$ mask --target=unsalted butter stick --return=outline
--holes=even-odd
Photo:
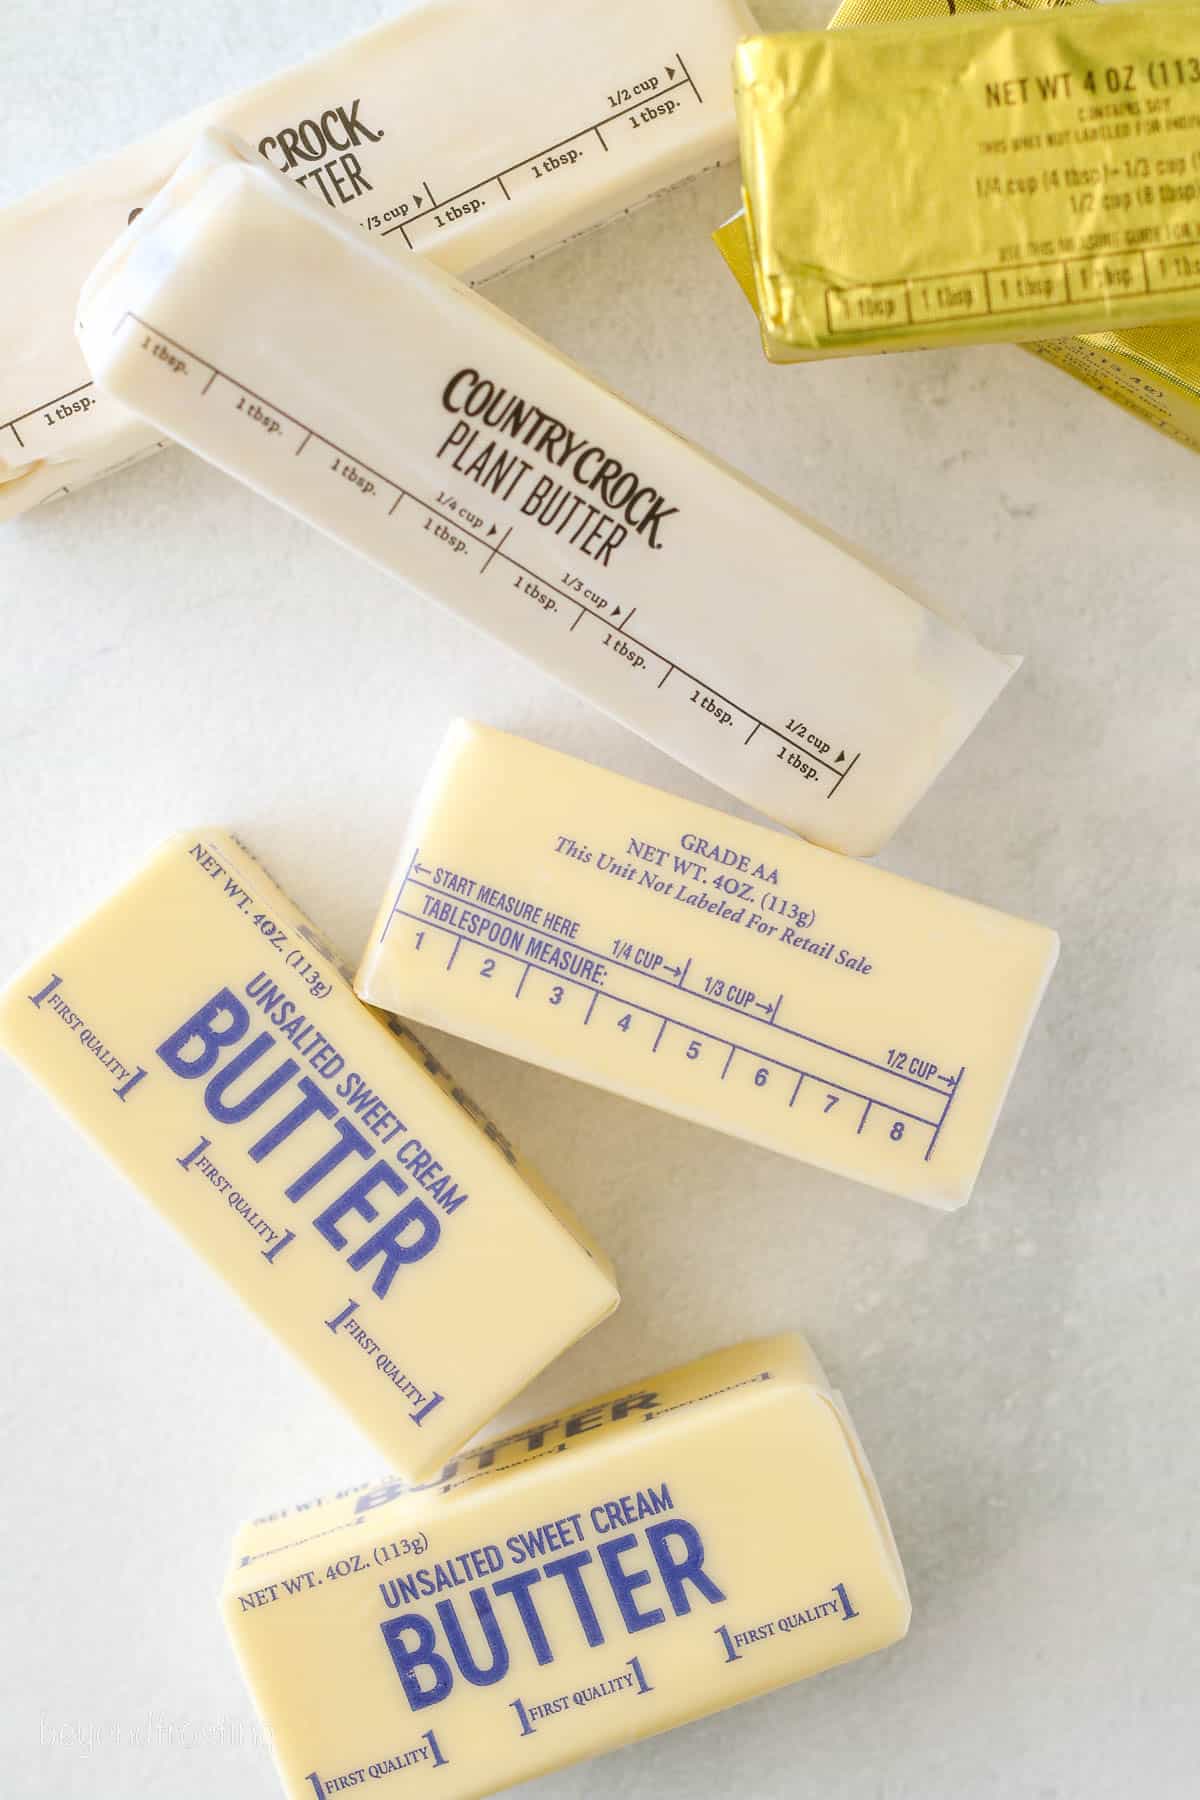
[[[171,839],[133,881],[0,995],[0,1041],[324,1385],[397,1467],[417,1479],[436,1468],[562,1349],[608,1314],[618,1299],[608,1261],[410,1032],[392,1031],[361,1004],[318,934],[239,844],[223,833]]]
[[[449,732],[417,807],[355,983],[370,1002],[885,1189],[946,1209],[967,1201],[1059,947],[1053,931],[836,856],[500,732],[460,722]]]
[[[398,257],[414,249],[464,277],[481,280],[640,204],[668,186],[737,155],[730,68],[736,41],[754,23],[741,0],[572,0],[565,6],[534,0],[434,0],[267,82],[178,120],[147,139],[0,212],[0,267],[21,277],[0,282],[0,520],[84,484],[156,447],[157,435],[92,386],[72,334],[78,291],[88,271],[132,215],[162,187],[205,125],[225,125],[250,140],[269,163]]]
[[[391,1481],[276,1515],[241,1532],[224,1593],[225,1619],[272,1743],[288,1800],[332,1800],[351,1792],[469,1800],[669,1728],[888,1646],[904,1636],[911,1615],[904,1576],[878,1491],[847,1413],[803,1340],[788,1336],[747,1344],[615,1392],[476,1449],[444,1472],[436,1491],[412,1492]]]
[[[81,303],[83,347],[100,385],[155,425],[504,640],[719,785],[806,835],[844,851],[871,853],[887,839],[1004,685],[1014,666],[947,623],[830,537],[618,398],[443,272],[414,257],[398,263],[231,141],[212,133],[91,277]]]
[[[1197,107],[1199,6],[1153,4],[998,11],[952,21],[934,18],[753,38],[737,51],[737,90],[744,181],[760,308],[769,354],[823,356],[958,343],[1025,340],[1187,321],[1200,309],[1200,111]]]

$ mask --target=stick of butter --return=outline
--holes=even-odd
[[[1016,340],[1188,320],[1200,310],[1200,71],[1195,58],[1200,7],[1153,5],[1010,12],[946,21],[931,19],[751,39],[738,50],[736,81],[748,223],[768,353],[801,358],[958,343]]]
[[[1021,348],[1054,365],[1185,447],[1200,452],[1200,326],[1189,321],[1176,324],[1024,343]],[[953,14],[945,13],[945,0],[845,0],[830,21],[830,30],[884,21],[938,17],[947,23],[966,14],[1013,10],[1013,0],[957,0]],[[713,233],[714,241],[757,315],[758,300],[755,271],[743,212]],[[1092,5],[1095,0],[1022,0],[1022,6]],[[774,351],[774,361],[808,360],[801,355],[789,356],[781,346]]]
[[[408,1031],[389,1028],[360,1004],[317,932],[233,838],[217,833],[171,839],[131,883],[27,970],[0,997],[0,1041],[342,1405],[396,1466],[416,1480],[433,1471],[563,1349],[610,1313],[618,1301],[611,1267],[587,1235]]]
[[[1053,931],[845,859],[496,731],[459,721],[449,732],[420,799],[356,978],[357,992],[369,1002],[934,1207],[953,1208],[967,1201],[1058,952]]]
[[[831,538],[633,408],[422,258],[395,261],[228,138],[212,133],[97,269],[81,298],[83,348],[99,384],[131,410],[509,644],[721,786],[790,826],[843,851],[871,853],[891,834],[1009,679],[1014,662],[988,652]]]
[[[741,0],[573,0],[561,7],[534,0],[433,0],[276,78],[173,122],[155,135],[0,212],[0,265],[21,275],[0,285],[0,520],[86,483],[153,450],[159,437],[93,388],[73,337],[74,310],[83,278],[136,210],[148,204],[207,125],[224,125],[252,141],[269,163],[398,257],[413,248],[461,276],[484,279],[608,220],[737,152],[730,69],[735,44],[755,23]]]
[[[905,1636],[911,1612],[904,1576],[880,1496],[845,1408],[802,1339],[787,1335],[720,1352],[482,1446],[443,1472],[437,1491],[415,1492],[389,1481],[274,1515],[239,1534],[224,1594],[224,1613],[241,1665],[266,1725],[288,1800],[331,1800],[353,1789],[470,1800],[705,1715],[890,1645]]]

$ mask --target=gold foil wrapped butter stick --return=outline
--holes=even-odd
[[[1050,363],[1185,447],[1200,452],[1200,320],[1172,324],[1030,342],[1021,347]],[[832,30],[889,20],[943,19],[948,30],[963,15],[1093,4],[1095,0],[845,0],[829,23]],[[753,262],[744,214],[739,214],[714,233],[714,241],[756,312],[757,292]],[[781,353],[775,360],[792,360]]]
[[[1200,305],[1200,7],[1125,6],[998,13],[960,19],[948,30],[944,18],[749,39],[738,50],[736,69],[744,183],[759,310],[769,355],[785,360],[952,343],[1026,340],[1190,319]]]
[[[1061,369],[1134,416],[1192,450],[1200,451],[1200,322],[1196,321],[1028,342],[1022,348]],[[1094,0],[989,0],[952,0],[926,0],[846,0],[830,21],[831,30],[890,20],[943,19],[948,30],[963,15],[1093,4]],[[714,233],[714,241],[756,313],[758,302],[754,266],[744,213],[739,213]],[[802,354],[779,351],[774,360],[807,360]]]

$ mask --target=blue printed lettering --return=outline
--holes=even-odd
[[[310,1222],[320,1237],[356,1271],[372,1271],[372,1293],[384,1300],[401,1270],[426,1258],[439,1243],[442,1228],[438,1214],[424,1199],[412,1198],[384,1219],[370,1196],[381,1187],[396,1196],[406,1196],[411,1185],[379,1150],[407,1128],[358,1076],[348,1076],[336,1092],[347,1097],[365,1131],[342,1114],[321,1080],[332,1083],[345,1060],[263,971],[246,984],[246,992],[293,1050],[270,1064],[280,1042],[271,1031],[261,1030],[247,1042],[251,1011],[229,987],[223,987],[158,1045],[156,1055],[170,1072],[184,1081],[203,1081],[204,1110],[217,1125],[234,1128],[255,1119],[257,1130],[245,1153],[256,1165],[281,1152],[308,1128],[310,1160],[296,1172],[294,1159],[282,1192],[294,1205],[306,1199],[353,1158],[369,1164],[336,1198],[326,1199]],[[390,1157],[408,1167],[442,1213],[451,1214],[468,1199],[420,1139],[411,1138]],[[374,1228],[353,1243],[341,1225],[352,1214]],[[415,1391],[418,1425],[443,1397]],[[31,998],[39,1005],[52,992],[58,978]],[[286,1108],[273,1118],[271,1102],[283,1098]],[[185,1169],[198,1150],[178,1159]],[[332,1140],[320,1149],[318,1130]],[[301,1073],[305,1059],[313,1073]]]
[[[583,1644],[593,1650],[607,1641],[600,1613],[615,1610],[627,1634],[651,1630],[673,1616],[687,1616],[700,1602],[720,1606],[727,1596],[704,1568],[705,1548],[698,1527],[677,1515],[617,1537],[605,1537],[596,1550],[581,1549],[534,1567],[467,1587],[459,1596],[435,1601],[436,1623],[422,1611],[410,1610],[384,1621],[380,1628],[410,1706],[417,1711],[446,1699],[459,1677],[474,1686],[490,1686],[504,1679],[513,1663],[508,1633],[521,1631],[539,1668],[554,1663],[567,1645],[553,1641],[534,1594],[542,1582],[561,1579],[570,1603]],[[386,1606],[415,1605],[421,1594],[463,1588],[472,1576],[495,1570],[500,1560],[493,1545],[380,1584]],[[630,1665],[640,1692],[651,1691],[636,1658]],[[561,1607],[552,1610],[557,1638],[563,1630]],[[659,1604],[637,1601],[647,1588],[655,1591]],[[508,1544],[523,1544],[529,1534],[515,1534]],[[646,1494],[667,1495],[665,1485]]]

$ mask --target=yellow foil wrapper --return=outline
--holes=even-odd
[[[1200,12],[1196,5],[1024,8],[947,20],[888,0],[888,22],[848,31],[794,33],[748,39],[738,51],[736,73],[747,218],[757,299],[768,354],[779,361],[973,342],[1018,341],[1186,321],[1200,312]]]
[[[1021,347],[1063,370],[1122,408],[1190,449],[1200,452],[1200,324],[1195,322],[1027,343]],[[1068,5],[1090,6],[1094,0],[956,0],[952,16],[947,0],[846,0],[830,21],[830,30],[888,20],[945,19],[964,14]],[[714,240],[757,314],[757,290],[753,259],[744,216],[740,214],[714,233]]]

